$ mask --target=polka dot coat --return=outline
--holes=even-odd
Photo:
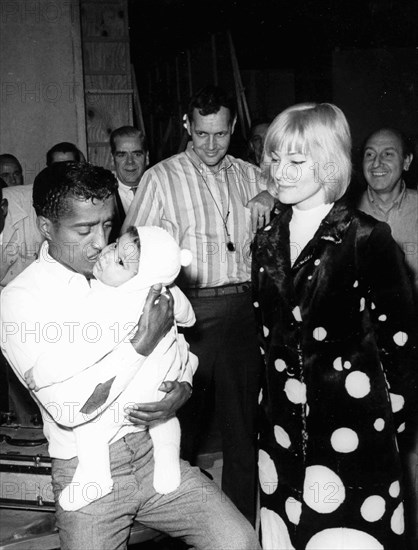
[[[397,435],[404,430],[413,397],[417,395],[416,372],[418,365],[416,345],[416,321],[412,287],[406,271],[403,255],[393,239],[387,225],[359,212],[351,210],[339,200],[291,267],[290,260],[289,225],[292,209],[282,205],[271,224],[256,233],[253,250],[254,303],[266,367],[260,397],[261,406],[259,468],[261,495],[261,526],[263,546],[267,550],[320,548],[403,549],[402,477],[397,442]]]

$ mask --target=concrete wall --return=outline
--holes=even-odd
[[[23,167],[26,185],[32,183],[35,176],[45,165],[46,151],[57,142],[69,141],[74,143],[86,154],[86,134],[79,8],[79,0],[0,0],[0,153],[11,153],[18,157]]]

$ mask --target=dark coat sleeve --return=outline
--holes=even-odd
[[[361,252],[361,272],[364,278],[363,283],[369,292],[367,298],[370,304],[370,314],[380,358],[388,384],[389,396],[394,414],[396,428],[402,431],[404,423],[416,415],[418,398],[418,384],[417,320],[413,288],[410,281],[403,253],[392,237],[389,225],[378,222],[370,233]]]

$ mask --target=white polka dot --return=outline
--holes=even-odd
[[[289,521],[298,526],[300,519],[302,508],[302,504],[298,501],[292,497],[289,497],[285,503],[285,510],[288,517]]]
[[[395,413],[400,411],[404,406],[405,402],[405,400],[403,396],[397,394],[389,393],[389,397],[390,397],[392,411]]]
[[[309,416],[310,412],[310,409],[309,404],[306,404],[306,410],[305,408],[306,412],[306,416]]]
[[[355,431],[349,428],[340,428],[335,430],[331,436],[331,444],[334,450],[341,453],[349,453],[354,451],[358,447],[359,441],[358,437]]]
[[[313,279],[312,278],[312,275],[310,275],[306,278],[309,280]]]
[[[261,347],[259,348],[260,350],[261,355],[263,355],[264,357],[265,353],[265,350]]]
[[[292,312],[294,317],[296,320],[296,321],[300,322],[302,321],[301,314],[299,306],[296,306],[293,310]]]
[[[378,418],[374,423],[374,427],[376,431],[381,431],[383,430],[385,426],[385,422],[384,419],[380,418]]]
[[[314,261],[314,265],[317,266],[319,265],[321,261],[319,260],[321,259],[317,259]]]
[[[271,225],[267,225],[264,229],[264,231],[269,231],[271,229]]]
[[[261,404],[263,397],[263,390],[261,389],[259,393],[258,400],[258,404]]]
[[[295,550],[292,544],[286,524],[277,513],[264,507],[260,508],[260,518],[262,538],[262,547],[266,549],[278,549]]]
[[[264,272],[264,268],[262,267],[260,267],[259,271],[262,272]]]
[[[401,423],[398,428],[397,431],[399,433],[400,433],[404,432],[406,428],[406,424],[405,423]]]
[[[386,509],[386,505],[385,501],[381,496],[377,495],[373,495],[365,499],[360,509],[361,515],[366,521],[370,522],[374,522],[380,520],[383,516]]]
[[[365,307],[365,299],[363,296],[360,300],[360,311],[364,311]]]
[[[334,360],[333,365],[334,369],[338,371],[342,371],[343,369],[342,362],[342,358],[340,357],[338,357]]]
[[[285,430],[281,427],[275,424],[274,429],[274,433],[276,441],[278,444],[285,448],[289,448],[291,444],[291,442],[289,436]]]
[[[372,301],[371,305],[371,309],[373,310],[377,307],[376,306]]]
[[[316,340],[321,341],[325,339],[327,334],[327,331],[322,327],[316,327],[313,332],[313,336]]]
[[[295,379],[288,379],[285,384],[284,390],[289,401],[295,404],[299,404],[306,403],[306,385],[303,383]]]
[[[393,513],[391,519],[391,528],[394,533],[400,535],[404,533],[404,510],[403,503],[400,503]]]
[[[393,337],[394,342],[399,346],[401,347],[405,345],[408,339],[408,335],[404,332],[402,331],[398,331]]]
[[[284,360],[280,359],[276,359],[274,363],[275,368],[277,371],[282,372],[286,369],[286,364]]]
[[[267,337],[269,333],[269,329],[265,326],[263,326],[263,331],[264,337]]]
[[[355,371],[350,373],[347,377],[345,381],[345,386],[348,393],[351,397],[356,398],[362,398],[366,396],[370,391],[370,380],[368,376],[364,373],[359,371]]]
[[[253,305],[255,308],[259,308],[259,301],[258,303],[257,301],[253,303]]]
[[[278,478],[277,472],[273,461],[268,454],[264,451],[260,449],[258,457],[259,479],[261,488],[265,494],[270,494],[274,493],[277,488]]]
[[[379,321],[383,322],[387,320],[387,316],[385,314],[381,314],[378,318]]]
[[[345,361],[343,367],[344,365],[344,368],[348,370],[349,369],[351,368],[351,362],[349,361]]]
[[[384,547],[379,543],[377,539],[367,533],[355,529],[338,527],[326,529],[315,534],[309,541],[304,550],[352,550],[356,549],[367,550],[384,550]]]
[[[389,490],[389,494],[392,498],[396,498],[399,496],[400,492],[400,485],[399,481],[395,481],[390,485]]]
[[[336,510],[345,500],[345,488],[342,481],[338,475],[330,469],[324,466],[318,465],[306,467],[303,494],[303,499],[308,506],[319,513],[330,513]]]
[[[353,285],[354,288],[357,288],[359,284],[358,280],[356,280]]]

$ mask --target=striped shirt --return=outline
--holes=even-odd
[[[174,237],[182,248],[189,249],[193,255],[192,264],[183,270],[179,281],[180,285],[190,287],[209,287],[249,282],[251,265],[250,248],[252,237],[250,209],[246,207],[247,202],[266,188],[260,169],[253,165],[242,160],[226,155],[215,173],[211,172],[206,164],[202,163],[189,142],[186,151],[162,161],[146,171],[142,178],[133,202],[127,214],[123,227],[122,232],[129,226],[156,225],[164,228]],[[227,248],[227,243],[234,243],[235,251],[231,252]]]

